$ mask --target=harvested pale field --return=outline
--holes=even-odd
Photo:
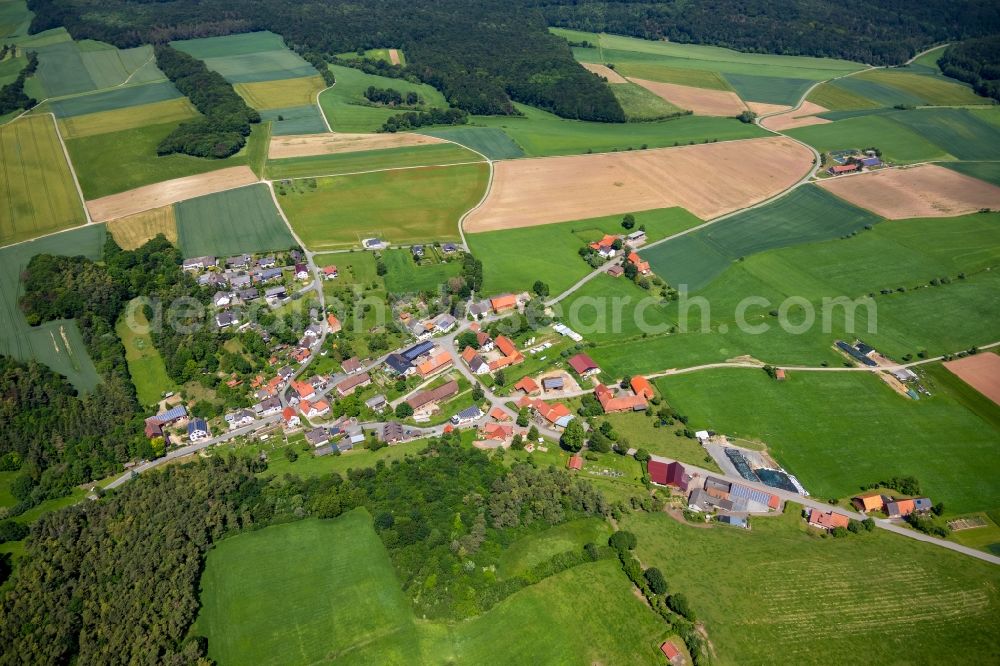
[[[773,104],[761,102],[745,102],[748,108],[759,116],[792,110],[791,106],[779,104]]]
[[[632,78],[631,81],[641,86],[677,107],[692,111],[695,115],[728,117],[738,115],[748,108],[735,92],[700,88],[676,84],[651,81],[640,79]]]
[[[143,245],[158,234],[163,234],[172,244],[177,245],[178,235],[173,205],[162,207],[142,212],[112,221],[107,224],[108,230],[112,235],[116,243],[125,250],[133,250]]]
[[[495,163],[493,185],[483,205],[469,214],[464,224],[465,231],[478,232],[532,226],[637,211],[679,206],[706,220],[768,199],[796,183],[812,167],[812,154],[807,148],[784,137],[768,137],[747,140],[640,151],[505,161]]]
[[[118,219],[188,199],[247,185],[258,182],[258,178],[249,167],[239,166],[202,174],[169,180],[141,187],[121,193],[87,201],[87,207],[94,221],[101,222]]]
[[[345,133],[325,133],[321,134],[271,136],[268,159],[280,159],[386,149],[446,143],[444,139],[426,135],[409,133],[363,134]]]
[[[856,205],[870,210],[887,219],[897,219],[927,217],[951,217],[978,211],[984,208],[1000,209],[1000,187],[939,166],[929,164],[905,169],[889,169],[822,180],[818,184],[830,192]]]
[[[612,69],[604,65],[591,63],[581,63],[582,66],[588,70],[606,79],[610,84],[621,84],[628,83],[628,80]]]
[[[823,118],[819,118],[816,114],[827,112],[827,108],[805,100],[800,107],[762,120],[760,124],[766,128],[775,131],[782,131],[802,127],[828,123],[832,121]]]
[[[396,65],[400,65],[401,61],[399,53],[397,49],[389,49],[388,54],[391,64]]]
[[[1000,356],[993,353],[980,353],[960,359],[943,363],[946,368],[972,387],[995,403],[1000,405]]]

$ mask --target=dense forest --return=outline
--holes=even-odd
[[[329,58],[335,54],[391,45],[405,49],[408,73],[442,90],[450,103],[473,114],[514,114],[513,100],[535,105],[565,117],[620,122],[625,120],[623,111],[607,85],[577,65],[565,41],[548,33],[543,17],[533,8],[500,0],[414,2],[410,0],[371,0],[361,12],[353,2],[309,0],[292,5],[282,0],[138,0],[31,0],[28,5],[35,13],[31,28],[35,32],[63,25],[77,38],[94,38],[126,48],[149,42],[160,44],[172,39],[212,36],[267,29],[282,35],[290,46],[316,63],[318,55]]]
[[[27,95],[24,90],[25,80],[34,73],[38,65],[38,55],[32,51],[28,56],[27,64],[19,73],[14,81],[0,87],[0,116],[19,110],[32,108],[37,104],[37,100]],[[5,44],[0,55],[0,62],[6,56],[8,48]],[[15,49],[12,45],[9,50]]]
[[[309,516],[332,518],[359,506],[368,510],[418,614],[457,617],[474,615],[524,586],[585,561],[615,556],[608,547],[594,543],[578,553],[563,553],[518,576],[497,583],[492,565],[515,538],[580,515],[615,512],[588,483],[575,480],[562,470],[519,464],[508,469],[500,460],[449,438],[431,441],[423,451],[389,464],[304,480],[289,475],[277,480],[265,474],[266,463],[222,455],[144,475],[99,501],[77,505],[44,516],[32,528],[18,575],[0,603],[0,663],[194,663],[206,654],[206,639],[187,636],[198,611],[199,578],[205,553],[218,539],[242,531]]]
[[[685,43],[718,45],[743,51],[842,58],[877,65],[900,64],[933,43],[1000,33],[1000,5],[993,0],[846,0],[831,2],[824,0],[673,0],[622,2],[575,0],[534,0],[550,25],[594,32],[605,32]]]
[[[210,71],[202,61],[166,45],[158,45],[155,50],[157,65],[183,94],[187,96],[203,116],[182,123],[163,139],[157,148],[158,154],[182,153],[200,157],[224,158],[236,153],[242,148],[251,130],[251,124],[261,122],[259,113],[247,105],[234,89],[220,74]]]
[[[108,236],[101,265],[83,257],[35,255],[22,275],[25,291],[20,304],[30,324],[73,317],[102,381],[87,395],[79,395],[63,377],[34,362],[24,363],[0,356],[0,455],[6,468],[20,471],[13,489],[18,503],[11,513],[18,514],[45,499],[66,494],[72,487],[120,470],[122,462],[152,454],[142,430],[142,421],[121,344],[113,327],[129,300],[140,294],[153,294],[184,278],[179,268],[180,252],[161,236],[135,251],[123,251]]]
[[[970,83],[978,94],[1000,101],[1000,35],[994,35],[985,38],[969,40],[950,46],[938,62],[945,75]]]

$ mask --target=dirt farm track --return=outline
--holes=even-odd
[[[950,217],[975,212],[983,208],[1000,209],[1000,187],[940,166],[927,164],[911,168],[884,170],[823,180],[819,184],[832,193],[860,207],[866,208],[888,219],[900,219],[918,217]]]
[[[807,148],[785,137],[769,137],[719,143],[625,152],[495,162],[494,182],[486,200],[465,219],[465,232],[480,232],[576,220],[612,214],[679,206],[705,220],[761,202],[791,186],[808,172],[813,162],[813,155]]]
[[[954,374],[998,405],[1000,405],[1000,355],[984,352],[953,361],[944,362],[944,366]]]

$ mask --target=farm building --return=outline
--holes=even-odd
[[[631,377],[630,382],[630,386],[635,394],[646,399],[652,399],[655,395],[654,389],[648,380],[644,377],[640,375]]]
[[[581,353],[569,358],[569,364],[573,370],[582,377],[592,376],[600,373],[600,368],[593,359],[586,354]]]
[[[739,484],[732,484],[730,492],[730,498],[736,505],[740,504],[739,500],[746,500],[747,507],[746,511],[760,511],[775,510],[780,507],[780,498],[776,495],[760,490]]]
[[[858,510],[862,512],[881,511],[885,505],[885,499],[880,492],[874,492],[854,497],[852,502]]]
[[[439,402],[458,394],[459,386],[457,381],[452,380],[436,388],[428,390],[422,391],[410,397],[406,402],[416,411],[422,410],[427,411]]]
[[[647,473],[651,482],[658,485],[673,486],[686,491],[691,480],[692,476],[688,474],[681,463],[675,461],[668,462],[664,459],[652,456],[647,462]]]
[[[355,390],[359,387],[365,386],[371,383],[371,379],[369,373],[362,373],[357,375],[351,376],[337,384],[336,389],[339,395],[343,397],[353,394]]]
[[[609,388],[603,384],[598,384],[594,392],[605,413],[644,411],[648,407],[644,397],[637,395],[617,395]]]
[[[610,267],[607,272],[611,277],[619,277],[623,275],[624,271],[621,265],[616,264]]]
[[[524,377],[515,384],[514,389],[522,391],[527,395],[537,392],[539,388],[538,384],[530,377]]]
[[[187,412],[185,406],[178,406],[160,413],[145,420],[145,433],[148,438],[163,436],[162,430],[164,426],[169,425],[187,416]]]
[[[418,358],[430,352],[434,347],[434,343],[429,341],[423,341],[401,352],[401,355],[410,362],[412,363]]]
[[[680,653],[676,646],[670,641],[666,641],[660,645],[660,649],[663,654],[671,664],[677,664],[681,662],[682,658]]]
[[[582,470],[584,461],[582,457],[578,455],[574,455],[569,458],[567,464],[567,468],[571,470]]]
[[[564,379],[561,377],[548,377],[542,379],[542,386],[545,391],[553,391],[562,390],[564,387]]]
[[[839,527],[844,529],[848,526],[850,521],[848,517],[838,513],[830,512],[823,513],[817,509],[810,509],[807,521],[809,525],[826,530],[831,530]]]
[[[641,260],[640,256],[635,252],[633,251],[627,257],[628,262],[635,266],[636,269],[640,275],[646,275],[651,272],[650,265],[648,262]]]
[[[517,304],[517,297],[513,294],[504,294],[490,299],[490,306],[495,313],[500,313],[511,310],[516,308]]]
[[[914,512],[921,513],[931,510],[931,501],[927,498],[914,498],[912,499],[899,499],[892,501],[886,502],[885,507],[886,514],[891,518],[904,517]]]
[[[413,373],[414,369],[410,361],[398,353],[393,353],[388,356],[385,361],[386,366],[394,373],[400,375],[407,375]]]
[[[861,164],[857,163],[851,163],[853,164],[835,165],[831,166],[827,171],[829,175],[835,176],[860,171],[862,168]]]

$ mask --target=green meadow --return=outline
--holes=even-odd
[[[305,157],[289,158],[269,161],[266,168],[267,177],[274,179],[281,179],[337,175],[422,166],[438,166],[483,161],[482,157],[460,146],[449,143],[351,152]]]
[[[319,104],[333,130],[339,132],[376,132],[389,117],[402,112],[403,110],[374,105],[364,97],[364,92],[370,85],[379,88],[393,88],[404,94],[414,92],[423,99],[427,107],[436,107],[447,108],[448,104],[441,92],[426,84],[412,83],[402,79],[397,79],[367,74],[357,69],[336,65],[329,65],[336,78],[336,85],[319,95]]]
[[[513,663],[553,664],[574,663],[660,664],[662,660],[657,647],[668,634],[666,626],[635,597],[617,562],[609,560],[578,566],[512,595],[485,614],[454,625],[417,620],[400,589],[386,551],[371,526],[371,517],[361,509],[329,521],[307,520],[267,528],[225,539],[209,554],[202,580],[202,609],[192,633],[208,636],[209,656],[221,663],[368,663],[391,664],[488,663],[501,653]],[[511,642],[512,631],[519,639]]]
[[[164,391],[177,391],[178,388],[168,375],[162,358],[153,344],[150,332],[143,332],[149,324],[141,309],[136,308],[134,322],[138,328],[129,325],[129,321],[124,317],[119,320],[116,326],[116,331],[125,349],[128,367],[140,404],[149,406],[158,403]]]
[[[613,530],[607,521],[592,516],[567,522],[521,538],[505,550],[501,556],[497,570],[497,578],[511,578],[526,572],[545,561],[561,553],[581,550],[588,542],[604,546]]]
[[[997,214],[975,214],[957,218],[902,220],[882,223],[851,237],[773,250],[736,262],[686,302],[684,314],[679,303],[645,303],[633,299],[622,308],[618,329],[600,330],[586,335],[598,344],[590,353],[611,376],[654,372],[675,367],[686,367],[748,355],[769,363],[796,365],[840,364],[844,359],[831,348],[836,339],[857,336],[896,360],[923,352],[930,356],[954,352],[1000,339],[995,319],[977,315],[992,310],[1000,280],[994,268],[1000,261]],[[804,332],[790,333],[807,320],[806,304],[816,317]],[[773,315],[784,302],[787,312],[785,324]],[[843,297],[854,303],[851,308],[829,304]],[[635,320],[641,316],[646,323],[645,334],[636,330]],[[610,303],[604,312],[606,321],[613,321]],[[750,328],[742,331],[740,319]]]
[[[683,113],[682,109],[670,103],[646,89],[634,83],[626,83],[624,84],[609,84],[610,88],[624,111],[626,117],[629,122],[653,121],[671,117]]]
[[[621,526],[638,536],[637,557],[647,566],[658,566],[667,578],[670,592],[680,592],[688,598],[699,620],[703,622],[719,664],[950,663],[958,655],[969,663],[990,661],[1000,644],[1000,633],[992,619],[1000,607],[996,566],[880,530],[842,539],[821,538],[807,533],[797,505],[790,505],[783,516],[751,519],[752,531],[719,526],[705,529],[682,524],[663,514],[630,513]]]
[[[970,162],[948,162],[941,165],[969,176],[1000,186],[1000,162]]]
[[[452,277],[456,277],[461,271],[461,261],[457,259],[449,262],[441,261],[436,254],[437,250],[430,245],[426,245],[424,258],[419,265],[413,259],[410,249],[387,250],[381,257],[388,271],[384,277],[386,286],[391,293],[407,293],[421,291],[438,291]]]
[[[529,290],[537,279],[549,285],[553,297],[593,270],[578,256],[578,250],[587,243],[598,240],[605,234],[624,234],[629,232],[621,227],[622,215],[612,215],[598,218],[489,232],[467,234],[466,238],[472,253],[484,263],[484,293],[494,293]],[[644,224],[649,242],[680,232],[702,223],[699,219],[681,208],[668,208],[634,213],[637,229]]]
[[[758,137],[768,134],[756,125],[742,123],[736,119],[698,116],[682,116],[666,120],[650,122],[612,124],[564,119],[539,109],[518,104],[517,108],[524,115],[503,117],[493,116],[475,116],[470,120],[473,125],[503,129],[523,150],[526,156],[532,157],[632,150],[673,146],[677,145]]]
[[[458,220],[481,199],[487,186],[488,168],[486,164],[467,165],[392,170],[346,176],[328,177],[299,181],[286,188],[278,187],[279,202],[297,233],[308,247],[315,250],[348,248],[360,245],[361,240],[370,236],[377,236],[394,243],[419,243],[458,239]]]
[[[194,198],[175,204],[178,238],[178,244],[185,256],[224,255],[288,249],[296,245],[294,240],[275,205],[266,185],[258,184]]]

